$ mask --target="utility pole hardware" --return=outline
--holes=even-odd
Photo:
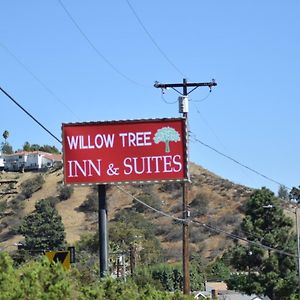
[[[183,182],[183,206],[182,204],[183,215],[182,216],[184,220],[183,225],[183,237],[182,250],[183,276],[183,293],[187,295],[190,294],[190,286],[189,263],[189,226],[188,219],[190,215],[189,208],[189,182]],[[158,82],[155,82],[154,87],[156,88],[160,88],[163,90],[169,88],[171,88],[181,95],[178,100],[179,100],[179,113],[182,113],[187,122],[188,116],[188,95],[192,92],[199,87],[207,87],[211,90],[212,87],[218,85],[213,78],[211,82],[197,83],[196,82],[190,83],[184,78],[182,83],[174,83],[162,84]],[[182,88],[182,92],[180,92],[175,88]],[[189,92],[188,88],[192,88]],[[187,138],[187,146],[188,144],[188,136]]]

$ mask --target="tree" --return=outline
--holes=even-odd
[[[23,151],[27,151],[27,152],[31,151],[31,146],[29,142],[27,141],[26,141],[23,146]]]
[[[2,153],[7,154],[13,154],[13,147],[7,142],[1,144],[1,149]]]
[[[170,127],[164,127],[156,131],[154,138],[154,142],[157,144],[161,142],[164,142],[165,144],[165,151],[166,153],[170,152],[170,146],[169,144],[171,141],[176,142],[180,141],[180,136],[178,132],[174,129]]]
[[[34,192],[35,192],[41,189],[43,184],[45,183],[45,180],[43,176],[41,175],[37,175],[33,178],[30,178],[24,181],[21,185],[22,194],[27,198],[30,198]]]
[[[293,200],[297,202],[298,204],[300,201],[300,185],[298,188],[294,187],[292,189],[290,192],[289,196],[290,200]]]
[[[248,240],[255,242],[249,246],[239,245],[237,244],[235,248],[231,250],[231,263],[234,268],[241,273],[231,276],[227,281],[228,285],[230,289],[236,289],[248,293],[255,293],[267,295],[273,300],[288,300],[295,291],[297,284],[297,277],[295,257],[260,247],[260,244],[289,253],[295,253],[295,237],[292,230],[293,224],[292,220],[285,216],[278,200],[270,190],[264,188],[255,191],[245,205],[245,217],[241,224],[241,228]]]
[[[25,217],[19,229],[20,234],[24,235],[25,239],[25,248],[32,250],[53,250],[62,249],[64,245],[64,240],[65,236],[64,227],[61,218],[58,213],[54,206],[53,207],[47,199],[43,199],[36,203],[35,207],[35,211],[29,215]]]
[[[62,185],[58,187],[59,194],[58,198],[62,201],[67,200],[71,197],[74,191],[74,187],[72,186]]]
[[[9,138],[9,133],[6,129],[3,133],[3,137],[5,141],[6,144],[7,141],[8,136]]]
[[[278,198],[285,200],[289,200],[289,193],[287,187],[283,185],[280,185],[279,189],[278,190]]]

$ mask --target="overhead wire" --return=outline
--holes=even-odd
[[[298,257],[298,255],[287,252],[286,251],[275,248],[265,245],[261,243],[250,240],[247,239],[231,233],[229,233],[223,230],[200,222],[195,220],[192,220],[191,223],[197,224],[210,230],[216,232],[223,234],[233,239],[243,241],[249,244],[257,246],[265,249],[268,250],[274,251],[280,254],[293,257]]]
[[[170,218],[174,220],[178,221],[182,223],[191,223],[196,225],[200,225],[208,230],[216,232],[224,235],[233,239],[242,241],[252,245],[276,252],[280,254],[292,257],[298,257],[297,255],[275,248],[265,245],[261,243],[250,240],[247,239],[237,235],[215,227],[198,221],[194,219],[184,219],[178,218],[167,213],[157,209],[149,205],[143,201],[139,199],[119,186],[115,187],[136,201],[150,209],[162,215]]]
[[[165,59],[181,76],[186,77],[183,73],[167,55],[161,48],[150,33],[146,27],[137,13],[133,6],[130,2],[131,1],[127,0],[126,1],[131,11],[142,28],[153,44],[157,49],[160,53]]]
[[[169,104],[174,104],[178,102],[177,100],[175,101],[167,101],[164,96],[164,91],[165,90],[161,89],[161,98],[163,101],[165,103],[171,105]]]
[[[136,201],[150,209],[162,215],[183,223],[189,222],[200,225],[208,229],[216,232],[221,233],[229,237],[234,239],[243,241],[247,243],[255,245],[259,247],[265,248],[265,249],[274,251],[281,254],[294,257],[298,257],[298,256],[279,249],[274,248],[254,241],[249,240],[234,234],[230,233],[218,228],[205,224],[193,219],[192,220],[179,218],[157,209],[153,207],[141,200],[136,197],[119,186],[116,186],[119,190],[131,197]],[[21,105],[10,95],[0,86],[0,91],[4,94],[23,111],[32,119],[44,130],[60,143],[63,143],[57,137],[40,122]]]
[[[289,190],[291,190],[291,188],[268,176],[242,163],[228,155],[224,153],[205,143],[198,138],[197,138],[195,134],[194,133],[193,140],[197,142],[209,149],[222,156],[228,159],[238,165],[258,175],[263,178],[280,186],[284,186],[285,187]]]
[[[73,110],[56,95],[41,79],[30,70],[30,68],[23,63],[8,47],[1,42],[0,41],[0,45],[18,64],[34,78],[46,91],[50,94],[61,104],[71,113],[79,120],[80,118]]]
[[[59,139],[49,130],[39,121],[27,110],[20,104],[9,94],[1,87],[0,86],[0,91],[5,95],[15,104],[24,112],[35,122],[44,130],[50,135],[57,141],[60,143],[62,143],[60,139]]]
[[[66,7],[61,0],[57,0],[60,5],[68,17],[81,35],[89,45],[102,60],[116,73],[125,79],[133,84],[144,87],[146,86],[140,83],[139,83],[128,76],[117,68],[104,54],[100,52],[100,51],[82,29],[77,22],[70,12]]]
[[[136,197],[119,186],[117,186],[115,187],[124,193],[129,196],[136,201],[143,205],[159,214],[160,214],[167,217],[172,218],[172,219],[180,222],[184,222],[185,220],[171,215],[155,208],[149,205]]]
[[[202,99],[196,100],[191,99],[193,98],[189,99],[189,102],[199,102],[197,103],[203,102],[210,97],[211,93],[212,90],[209,90],[209,91],[206,96],[205,95]],[[197,110],[198,112],[198,107]]]

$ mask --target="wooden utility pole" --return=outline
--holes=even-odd
[[[187,295],[190,294],[190,286],[189,263],[189,225],[188,221],[189,215],[189,182],[183,182],[183,203],[182,208],[183,212],[182,217],[184,219],[183,226],[183,241],[182,246],[183,280],[183,293]],[[187,123],[188,117],[188,95],[198,87],[209,87],[210,89],[218,84],[213,80],[211,82],[199,83],[189,83],[184,78],[182,83],[162,84],[158,82],[155,82],[154,87],[164,89],[171,88],[183,96],[180,100],[179,107],[180,107],[179,112],[182,113]],[[176,88],[182,88],[182,93],[177,90]],[[186,138],[187,146],[188,148],[188,135]],[[188,87],[193,88],[188,92]],[[188,166],[185,167],[188,169]]]

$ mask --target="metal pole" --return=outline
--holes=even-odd
[[[183,279],[183,292],[186,296],[190,294],[190,284],[189,263],[189,223],[184,221],[183,226]],[[189,203],[188,194],[188,183],[184,181],[183,186],[183,220],[187,221],[188,215],[188,201]],[[187,90],[187,83],[186,79],[183,79],[183,96],[187,96],[188,95]],[[183,115],[186,119],[186,123],[187,122],[188,114],[187,112],[184,112]],[[188,145],[188,140],[186,142]]]
[[[98,187],[99,208],[98,213],[99,238],[99,256],[100,274],[100,278],[102,278],[106,276],[108,271],[108,241],[107,220],[107,214],[106,193],[106,186],[103,184],[99,184]]]
[[[300,300],[300,252],[299,235],[299,226],[298,221],[299,223],[298,218],[298,205],[297,205],[295,210],[296,218],[296,225],[297,241],[297,248],[298,264],[298,281],[299,289],[298,294],[299,300]]]

